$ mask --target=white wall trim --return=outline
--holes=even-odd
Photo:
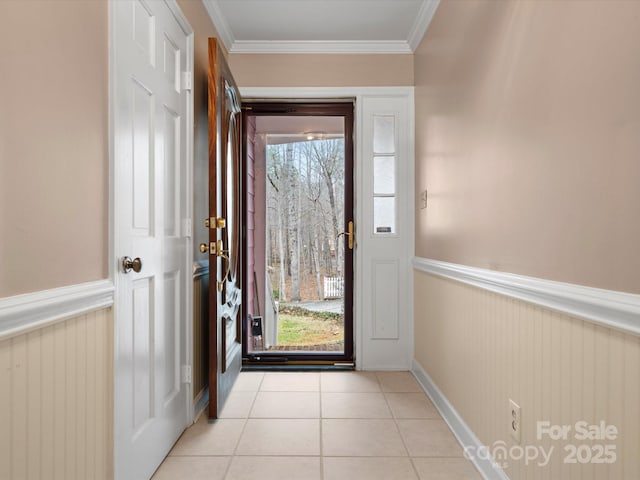
[[[232,54],[303,54],[307,53],[322,54],[413,54],[412,49],[407,41],[398,40],[394,41],[234,41],[228,52]]]
[[[436,385],[421,365],[414,358],[411,372],[421,386],[441,415],[462,447],[473,447],[472,451],[476,451],[483,445],[473,432],[458,413],[440,389]],[[485,480],[510,480],[498,464],[492,460],[478,458],[474,456],[470,459]]]
[[[209,403],[209,388],[207,387],[200,392],[194,400],[193,405],[194,413],[192,423],[196,423],[202,414],[204,414],[207,407]]]
[[[416,18],[413,26],[409,34],[407,42],[412,52],[415,52],[422,40],[431,22],[440,3],[440,0],[431,0],[423,2]]]
[[[415,270],[451,279],[551,309],[590,321],[600,325],[640,336],[640,295],[601,289],[484,269],[418,257],[414,257],[413,263]]]
[[[114,285],[109,279],[91,282],[14,296],[0,299],[0,341],[94,311],[111,307],[114,301]]]

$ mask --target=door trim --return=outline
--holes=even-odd
[[[115,68],[119,59],[115,46],[115,36],[118,26],[114,7],[109,2],[108,9],[108,161],[108,280],[113,287],[113,334],[116,339],[118,326],[118,274],[119,263],[115,255],[115,244],[118,230],[115,203],[115,151],[117,126],[115,122],[116,82]],[[185,191],[181,192],[185,202],[185,209],[182,220],[183,236],[187,237],[183,261],[185,272],[192,272],[193,256],[193,246],[191,226],[192,222],[194,197],[193,187],[194,141],[194,106],[193,89],[185,91],[187,99],[185,112],[186,118],[185,140],[186,172]],[[191,365],[193,354],[192,336],[193,326],[193,276],[187,273],[183,287],[185,294],[185,318],[181,319],[184,338],[181,344],[183,365]],[[163,0],[185,34],[187,43],[185,71],[190,73],[193,79],[194,65],[194,32],[189,22],[179,6],[176,0]],[[185,427],[194,420],[196,405],[193,398],[193,383],[188,383],[186,387],[185,410],[186,414]],[[112,469],[115,469],[115,455],[117,451],[117,441],[115,433],[115,426],[118,422],[118,411],[115,407],[118,403],[116,398],[117,390],[113,388],[113,447],[114,459]],[[113,365],[113,377],[114,387],[119,373],[115,365]],[[114,355],[117,342],[113,341]]]
[[[363,117],[362,104],[365,97],[382,97],[403,96],[408,98],[409,102],[407,142],[409,146],[408,157],[410,164],[406,186],[410,200],[415,199],[415,152],[414,87],[241,87],[240,92],[244,102],[262,99],[327,99],[356,98],[354,112],[354,133],[355,137],[354,148],[355,220],[356,225],[363,225],[363,202],[357,200],[363,189],[363,180],[360,166],[363,164]],[[364,370],[371,368],[362,362],[364,339],[363,331],[364,321],[362,314],[363,290],[363,282],[357,280],[362,277],[362,268],[363,262],[362,249],[355,250],[354,312],[353,326],[354,332],[354,356],[357,370]],[[409,291],[405,292],[407,296],[409,318],[406,325],[411,337],[405,357],[399,360],[406,371],[410,369],[414,351],[413,340],[414,321],[413,302],[413,270],[409,267],[405,273]],[[409,266],[415,250],[415,201],[409,201],[407,253],[406,260]],[[389,366],[389,369],[398,369],[399,365]]]

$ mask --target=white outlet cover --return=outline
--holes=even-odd
[[[515,403],[512,399],[509,399],[509,427],[510,433],[513,439],[519,444],[521,441],[521,409],[519,405]]]

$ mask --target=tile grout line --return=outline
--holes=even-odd
[[[383,389],[382,384],[380,385],[385,401],[386,402],[399,435],[406,452],[413,471],[415,475],[415,478],[419,480],[421,478],[418,472],[404,437],[398,423],[398,419],[395,414],[390,405],[387,397],[387,393],[394,393],[392,392],[387,392]],[[380,382],[380,380],[376,372],[376,376]]]
[[[244,420],[244,423],[234,449],[230,457],[223,477],[221,478],[225,479],[228,477],[233,461],[236,456],[239,445],[243,435],[246,429],[250,416],[252,410],[257,399],[258,394],[265,377],[264,373],[258,385],[254,396],[248,411],[247,416]]]

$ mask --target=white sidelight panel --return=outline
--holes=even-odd
[[[360,154],[357,168],[358,192],[357,198],[359,225],[357,232],[357,313],[360,329],[356,355],[358,368],[368,370],[409,369],[412,356],[412,334],[411,257],[413,249],[413,174],[414,168],[413,143],[413,90],[408,90],[402,93],[385,96],[363,96],[359,104],[360,137],[358,142]]]

